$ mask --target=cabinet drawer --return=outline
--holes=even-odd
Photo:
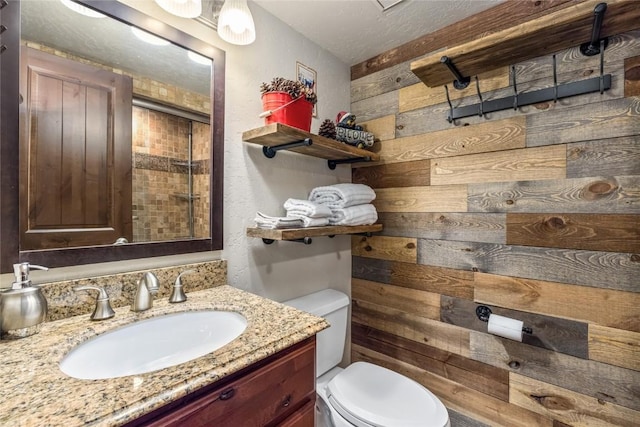
[[[315,401],[311,400],[303,407],[283,421],[282,423],[278,424],[278,427],[314,427],[315,421]]]
[[[306,404],[315,400],[315,346],[313,340],[238,379],[213,390],[209,393],[148,424],[155,427],[184,426],[194,427],[201,426],[259,427],[273,425],[301,408]]]

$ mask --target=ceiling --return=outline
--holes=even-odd
[[[249,0],[249,7],[260,6],[306,37],[327,50],[350,66],[365,61],[370,58],[496,5],[505,0],[404,0],[400,1],[396,0]],[[384,11],[379,4],[396,4]]]

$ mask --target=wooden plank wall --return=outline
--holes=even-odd
[[[367,73],[356,70],[352,84],[352,113],[381,140],[375,147],[382,159],[379,163],[354,166],[352,181],[371,185],[378,193],[375,202],[384,231],[375,237],[352,237],[352,360],[366,360],[389,367],[418,380],[438,395],[450,410],[453,426],[640,426],[640,84],[640,30],[612,37],[605,54],[605,73],[612,73],[612,89],[602,94],[596,93],[457,121],[454,126],[445,121],[447,106],[443,88],[429,89],[409,73],[411,59]],[[486,325],[474,313],[479,304],[488,305],[494,313],[523,320],[534,331],[520,343],[488,334]],[[557,53],[559,83],[577,80],[599,73],[598,58],[584,58],[576,48]],[[519,91],[552,86],[551,56],[516,64]],[[484,100],[510,94],[507,68],[480,77]],[[477,103],[475,87],[451,95],[456,106]]]

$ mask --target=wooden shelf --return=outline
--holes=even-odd
[[[537,57],[547,55],[585,43],[590,41],[594,19],[594,7],[603,0],[588,0],[539,18],[452,48],[432,54],[411,64],[411,69],[429,88],[453,83],[454,77],[447,67],[441,63],[441,58],[447,55],[463,76],[470,77],[499,68]],[[608,0],[600,35],[601,38],[618,34],[640,28],[640,3],[636,0]]]
[[[285,240],[283,241],[299,240],[312,237],[342,235],[380,232],[383,228],[382,224],[372,224],[374,225],[352,226],[331,226],[303,228],[285,229],[265,229],[256,227],[252,228],[248,228],[246,233],[248,237],[261,238],[267,243],[272,243],[266,241]]]
[[[261,145],[265,147],[275,147],[308,138],[313,142],[308,146],[300,146],[289,148],[286,150],[329,160],[338,160],[375,161],[379,160],[379,155],[370,151],[358,148],[344,143],[307,132],[279,123],[274,123],[265,126],[247,131],[243,133],[242,138],[245,142]]]

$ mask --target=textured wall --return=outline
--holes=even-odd
[[[612,89],[601,95],[597,93],[464,119],[450,125],[445,119],[448,108],[443,88],[428,89],[410,71],[410,61],[352,80],[352,109],[382,141],[376,147],[382,158],[381,164],[353,169],[353,181],[366,183],[377,189],[376,205],[385,231],[371,238],[352,237],[353,269],[352,359],[373,361],[405,373],[429,387],[450,408],[454,425],[545,426],[640,425],[640,92],[637,85],[640,31],[613,37],[605,55],[605,73],[612,73]],[[534,332],[521,343],[486,334],[487,325],[476,318],[475,307],[485,303],[494,313],[523,320]],[[598,58],[584,58],[575,48],[557,54],[559,83],[598,75]],[[519,92],[553,85],[551,56],[516,64]],[[506,67],[479,77],[484,100],[511,95]],[[477,103],[473,84],[466,91],[450,93],[455,106]]]

